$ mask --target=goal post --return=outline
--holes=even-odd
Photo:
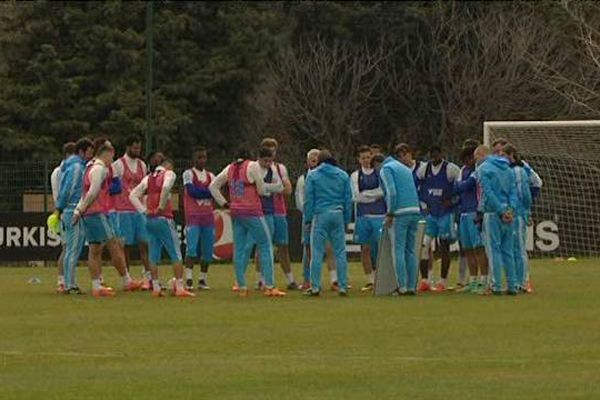
[[[503,138],[515,145],[524,160],[530,164],[543,180],[541,192],[534,204],[532,212],[533,222],[528,231],[528,250],[538,256],[547,255],[555,257],[584,256],[600,256],[600,120],[586,121],[493,121],[483,122],[483,143],[490,146],[497,138]]]

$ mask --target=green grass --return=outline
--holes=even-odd
[[[214,266],[209,279],[215,290],[192,299],[153,299],[147,293],[119,294],[116,298],[96,300],[88,296],[72,297],[54,295],[55,270],[48,268],[0,268],[0,399],[380,399],[499,399],[600,398],[600,264],[596,259],[574,262],[534,261],[533,272],[537,293],[515,297],[486,297],[454,293],[401,298],[396,297],[374,298],[353,289],[347,299],[327,293],[320,298],[306,298],[295,292],[283,299],[264,298],[255,293],[247,299],[235,298],[229,289],[232,279],[230,266]],[[351,270],[355,288],[364,283],[357,264]],[[79,268],[82,285],[89,288],[85,269]],[[41,285],[27,284],[31,276],[41,277]],[[107,282],[117,282],[112,268],[107,271]],[[163,268],[163,278],[170,271]]]

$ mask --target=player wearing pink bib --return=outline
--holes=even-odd
[[[174,280],[171,287],[173,295],[180,297],[196,297],[193,293],[185,290],[183,283],[183,269],[180,242],[175,226],[171,197],[171,191],[176,179],[172,161],[165,159],[152,173],[144,178],[131,192],[129,198],[139,212],[147,215],[147,226],[149,238],[149,260],[151,264],[153,297],[162,297],[158,269],[161,259],[162,249],[165,249],[173,265]],[[146,205],[141,201],[145,194],[147,196]]]
[[[262,269],[265,279],[265,295],[275,297],[284,296],[285,292],[278,290],[274,285],[273,262],[271,236],[264,218],[260,199],[260,195],[265,195],[262,175],[259,164],[251,160],[248,151],[240,150],[236,160],[225,168],[210,185],[209,189],[214,199],[222,206],[230,209],[233,227],[234,255],[235,274],[240,296],[248,296],[248,291],[246,283],[245,273],[249,258],[246,252],[246,243],[250,235],[256,241]],[[225,199],[219,189],[227,183],[229,188],[229,202]]]
[[[208,187],[215,178],[214,174],[205,169],[207,158],[207,150],[203,147],[197,147],[193,153],[193,159],[194,167],[187,170],[183,173],[184,195],[184,206],[186,229],[186,256],[185,260],[186,270],[186,290],[193,290],[193,259],[201,256],[200,274],[197,289],[204,290],[210,289],[207,283],[207,275],[209,266],[212,261],[215,236],[214,201]],[[197,252],[200,247],[201,253]]]
[[[123,291],[133,291],[139,289],[141,283],[131,279],[127,270],[122,249],[108,221],[108,213],[111,206],[111,202],[109,190],[111,181],[108,168],[111,164],[114,154],[114,148],[108,140],[100,139],[95,141],[96,160],[86,168],[83,180],[82,196],[74,212],[73,222],[74,226],[82,218],[86,238],[89,244],[88,266],[92,281],[92,295],[96,297],[114,296],[114,292],[111,288],[103,286],[101,279],[102,253],[105,245],[109,251],[112,261],[123,280]]]
[[[149,290],[150,286],[149,282],[151,275],[148,257],[148,235],[146,227],[146,218],[143,214],[139,213],[129,199],[130,192],[140,183],[147,173],[147,167],[143,160],[140,158],[142,149],[141,139],[137,135],[132,135],[127,138],[125,142],[126,146],[126,151],[124,155],[113,163],[114,176],[120,180],[121,188],[121,192],[115,196],[115,207],[118,218],[117,228],[118,226],[117,236],[121,238],[125,246],[125,255],[127,264],[129,267],[129,250],[134,246],[138,246],[140,256],[144,269],[144,281],[143,290]]]
[[[273,164],[275,170],[283,185],[283,191],[275,193],[273,193],[273,204],[274,208],[273,217],[273,234],[272,240],[277,249],[277,255],[282,270],[285,275],[288,282],[287,288],[290,290],[298,289],[298,285],[295,281],[291,267],[289,251],[289,232],[287,216],[287,209],[286,198],[292,194],[292,186],[287,169],[283,164],[275,161]],[[272,138],[264,138],[261,143],[261,147],[265,147],[273,150],[273,159],[277,158],[278,143],[276,139]]]

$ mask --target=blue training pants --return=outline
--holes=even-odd
[[[529,279],[528,257],[527,250],[527,225],[525,217],[519,215],[515,220],[515,232],[516,234],[514,242],[514,255],[517,285],[525,287]]]
[[[485,213],[483,220],[483,229],[485,248],[491,270],[492,282],[492,290],[497,291],[502,291],[502,272],[505,271],[508,290],[516,291],[516,279],[514,258],[515,222],[509,224],[502,221],[501,217],[495,213]]]
[[[77,287],[76,278],[76,269],[85,241],[85,232],[81,220],[76,224],[72,226],[73,210],[66,209],[61,216],[61,227],[64,243],[64,254],[63,265],[64,271],[65,289]]]
[[[408,290],[412,291],[416,291],[418,261],[416,251],[416,235],[420,218],[420,214],[408,214],[404,215],[395,216],[393,220],[393,226],[390,232],[394,250],[392,256],[393,264],[396,270],[399,290],[403,292]]]
[[[311,247],[311,260],[310,267],[311,289],[316,292],[321,290],[321,271],[327,243],[329,241],[332,245],[336,261],[336,266],[338,278],[338,283],[341,291],[347,291],[347,263],[345,243],[345,226],[343,213],[340,211],[332,211],[315,215],[312,222],[312,226],[310,235]]]
[[[256,244],[259,253],[259,257],[262,271],[265,281],[265,285],[268,289],[274,287],[273,256],[272,239],[266,222],[264,217],[232,217],[234,249],[234,262],[236,282],[241,289],[246,289],[247,287],[245,276],[246,269],[249,262],[249,258],[250,254],[247,250],[247,242],[249,237],[252,237]]]

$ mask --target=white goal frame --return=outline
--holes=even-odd
[[[559,127],[563,126],[576,127],[585,127],[596,126],[600,127],[600,120],[575,120],[571,121],[561,120],[559,121],[485,121],[483,124],[483,144],[490,146],[490,128],[497,127],[513,127],[517,128],[522,127],[522,128],[533,127]]]

